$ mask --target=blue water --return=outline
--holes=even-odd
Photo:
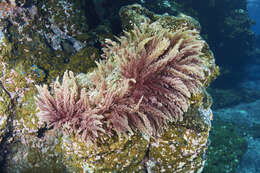
[[[260,35],[260,1],[258,0],[248,0],[248,9],[250,17],[254,20],[255,20],[256,24],[257,25],[252,26],[252,30],[258,35]]]

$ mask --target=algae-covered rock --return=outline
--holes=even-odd
[[[88,20],[82,11],[79,2],[58,0],[50,1],[34,1],[29,1],[25,3],[4,1],[0,2],[0,20],[1,30],[4,36],[3,42],[1,48],[1,54],[5,61],[14,68],[19,68],[19,71],[26,74],[31,74],[33,79],[37,82],[49,82],[54,79],[59,75],[63,74],[66,68],[70,68],[79,69],[76,67],[87,69],[95,66],[92,59],[89,57],[84,59],[85,64],[81,64],[78,60],[73,62],[73,66],[67,64],[77,58],[77,53],[88,46],[90,51],[87,55],[98,51],[93,47],[87,43],[85,39],[89,34]],[[92,58],[98,58],[98,53],[96,56],[92,56]],[[78,59],[82,59],[80,56]]]
[[[124,29],[130,29],[132,28],[134,24],[139,25],[148,19],[152,21],[152,22],[156,21],[160,23],[163,27],[169,28],[173,30],[176,30],[180,28],[187,27],[191,29],[194,28],[200,30],[200,24],[196,20],[191,17],[184,14],[180,14],[176,16],[162,15],[158,15],[152,12],[138,4],[133,4],[135,5],[126,6],[121,8],[119,14],[121,18],[122,24]]]
[[[113,171],[120,172],[128,172],[141,171],[146,169],[143,163],[143,160],[146,156],[148,149],[149,142],[145,139],[139,134],[135,135],[127,138],[121,138],[115,137],[113,138],[109,137],[105,137],[105,142],[100,143],[95,146],[87,146],[85,141],[79,141],[74,138],[63,138],[62,144],[66,158],[66,162],[69,166],[71,170],[75,170],[76,167],[79,171],[86,170],[93,172],[109,172]]]
[[[0,141],[0,146],[7,152],[1,153],[3,165],[0,169],[9,172],[118,172],[202,172],[206,158],[207,140],[211,126],[212,112],[210,108],[212,101],[210,96],[206,93],[205,89],[218,74],[218,69],[215,64],[214,58],[208,46],[198,35],[199,25],[195,20],[187,16],[180,16],[176,17],[164,15],[157,15],[137,4],[120,9],[120,14],[124,28],[130,30],[125,37],[120,37],[121,46],[130,47],[127,53],[136,51],[142,55],[145,53],[139,50],[155,49],[152,41],[157,39],[163,42],[170,38],[176,38],[183,47],[179,47],[180,51],[186,46],[178,36],[171,34],[177,32],[184,40],[196,43],[195,52],[201,49],[199,56],[193,59],[193,57],[187,58],[188,63],[184,68],[183,73],[175,72],[181,77],[192,81],[187,88],[193,89],[191,93],[185,89],[186,85],[182,84],[178,89],[188,96],[184,98],[177,92],[175,100],[171,101],[176,105],[175,114],[169,115],[168,119],[158,112],[157,122],[146,117],[149,113],[153,114],[156,109],[152,111],[143,103],[146,98],[139,98],[139,92],[134,93],[138,99],[132,108],[129,102],[124,102],[133,94],[130,86],[134,86],[135,80],[127,80],[127,83],[123,83],[122,75],[118,71],[130,59],[120,62],[117,56],[121,55],[117,43],[107,40],[104,52],[105,62],[100,63],[97,70],[91,73],[73,76],[72,73],[65,73],[62,84],[58,80],[49,87],[53,89],[49,92],[47,86],[42,87],[35,87],[35,82],[31,78],[30,73],[22,73],[26,67],[31,67],[33,63],[17,69],[26,58],[12,57],[2,57],[3,62],[8,62],[8,69],[14,72],[10,77],[7,72],[0,75],[2,86],[0,108],[7,113],[0,115],[4,123],[0,126],[1,134],[5,140]],[[36,76],[45,74],[38,69],[47,70],[52,77],[62,73],[66,67],[72,70],[76,67],[76,72],[89,72],[88,68],[94,64],[86,62],[91,58],[96,59],[97,51],[90,48],[84,48],[75,53],[75,44],[60,41],[56,51],[48,49],[47,54],[40,52],[46,59],[33,66],[33,71]],[[84,117],[78,117],[52,125],[47,118],[43,120],[44,115],[67,115],[70,110],[63,111],[60,104],[54,104],[62,99],[64,104],[69,100],[68,108],[82,98],[83,103],[77,102],[80,110],[83,104],[89,106],[76,113]],[[123,121],[119,114],[118,119],[109,119],[111,111],[129,114],[137,112],[136,116],[143,116],[141,120]],[[62,38],[73,38],[73,30],[65,30],[59,29],[64,23],[51,28],[51,21],[47,21],[50,25],[50,30],[61,33]],[[53,7],[43,0],[44,7],[40,11],[44,14],[50,14]],[[94,112],[93,120],[85,121],[89,114],[84,114],[85,109],[93,109],[97,112]],[[5,56],[13,49],[11,41],[5,41],[6,45],[2,49],[7,50]],[[61,69],[59,58],[66,61],[68,54],[73,62],[69,62]],[[81,129],[81,121],[88,125],[89,122],[93,129]],[[92,131],[95,140],[89,142],[88,135]],[[55,20],[70,11],[70,10],[50,19]],[[151,104],[157,103],[161,99],[154,97]],[[138,33],[141,41],[135,46],[134,38],[138,40]],[[166,58],[167,52],[162,57],[154,55],[158,59]],[[59,1],[56,6],[67,6]],[[68,32],[69,37],[63,37],[64,31]],[[49,67],[45,69],[40,63],[45,63]],[[58,66],[52,65],[47,61],[56,62]],[[77,67],[77,62],[84,61],[81,66]],[[29,48],[27,50],[29,55],[33,50]],[[37,89],[45,92],[37,94]],[[99,82],[95,83],[89,79],[94,79]],[[146,28],[138,30],[136,26]],[[168,48],[177,52],[172,46]],[[7,127],[9,135],[4,131]],[[53,48],[50,39],[49,46]],[[5,120],[10,118],[10,124]],[[55,55],[49,56],[53,51]],[[35,60],[31,56],[29,60]],[[38,44],[42,43],[40,38]],[[188,45],[186,50],[190,50]],[[55,70],[60,70],[56,74]],[[150,129],[159,129],[158,131]],[[132,69],[137,66],[133,65]],[[160,127],[156,127],[159,123]]]

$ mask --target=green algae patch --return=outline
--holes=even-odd
[[[68,159],[66,164],[71,165],[73,169],[81,167],[81,170],[86,169],[96,172],[114,172],[112,171],[120,172],[124,171],[129,172],[141,170],[143,169],[142,161],[146,154],[148,147],[148,141],[139,135],[134,135],[127,138],[125,137],[118,138],[118,136],[109,137],[107,136],[103,138],[103,142],[100,140],[97,144],[91,145],[87,145],[84,141],[80,141],[75,138],[63,138],[63,152]]]
[[[2,139],[4,136],[8,131],[7,126],[6,128],[7,124],[7,123],[10,113],[11,100],[9,96],[1,89],[3,88],[0,88],[0,144],[2,140]]]
[[[151,166],[153,171],[158,172],[169,172],[173,171],[180,172],[187,172],[192,170],[196,172],[203,167],[203,161],[201,158],[207,147],[206,147],[208,131],[199,133],[197,131],[193,130],[180,126],[176,127],[177,126],[170,126],[167,130],[162,137],[158,140],[151,143],[150,154],[149,156],[153,158],[154,162]]]
[[[100,55],[98,50],[96,48],[92,47],[87,47],[80,50],[76,53],[70,57],[70,61],[67,66],[69,70],[73,71],[77,73],[85,73],[89,72],[92,68],[96,66],[95,61],[95,60],[100,59]]]
[[[24,122],[20,124],[24,127],[21,128],[28,129],[24,131],[32,131],[37,132],[37,131],[39,127],[38,121],[40,120],[36,117],[37,109],[37,107],[35,103],[35,99],[34,97],[36,93],[36,89],[35,88],[31,88],[27,90],[26,90],[23,97],[21,98],[20,99],[19,103],[16,107],[17,117],[15,118],[19,121]]]

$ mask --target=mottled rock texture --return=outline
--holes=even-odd
[[[154,49],[149,39],[157,38],[157,33],[162,34],[158,37],[167,43],[167,39],[171,38],[171,34],[177,32],[187,32],[197,37],[202,47],[195,50],[200,52],[194,59],[190,56],[191,63],[199,62],[200,66],[194,65],[191,71],[185,70],[188,78],[194,76],[196,88],[193,92],[191,88],[177,87],[185,96],[185,106],[180,106],[182,111],[177,118],[170,118],[176,115],[161,118],[157,113],[158,119],[150,118],[150,125],[144,121],[155,112],[150,114],[142,104],[148,97],[136,94],[137,101],[130,111],[135,111],[147,115],[139,124],[130,124],[130,128],[123,129],[120,125],[114,126],[117,122],[121,123],[125,121],[104,119],[103,126],[104,130],[110,130],[105,133],[98,132],[98,137],[91,143],[86,141],[88,136],[84,135],[78,123],[73,129],[66,120],[53,128],[51,121],[42,121],[39,112],[43,110],[35,100],[35,96],[39,97],[35,85],[39,83],[33,81],[30,77],[24,78],[14,64],[6,64],[6,59],[1,57],[1,62],[0,109],[5,111],[0,113],[0,141],[2,153],[0,162],[5,166],[0,168],[7,172],[79,172],[83,171],[96,172],[139,172],[144,171],[153,172],[201,172],[204,166],[208,135],[211,125],[212,113],[210,107],[212,102],[210,96],[206,93],[205,89],[218,74],[218,69],[215,65],[214,57],[206,43],[198,36],[199,24],[193,19],[184,15],[175,17],[164,15],[157,15],[136,4],[121,8],[120,14],[123,26],[129,35],[121,39],[120,46],[127,47],[126,43],[131,44],[131,53],[139,55],[144,50],[148,51],[147,45]],[[122,92],[114,94],[118,97],[126,99],[132,85],[138,81],[130,80],[126,83],[119,83],[128,75],[119,73],[119,65],[122,69],[129,59],[119,62],[117,56],[124,52],[119,52],[113,41],[106,41],[107,47],[104,55],[107,59],[100,63],[99,68],[92,73],[75,75],[75,85],[71,82],[68,86],[77,86],[81,89],[87,90],[86,94],[93,94],[94,101],[100,101],[95,106],[103,106],[104,100],[97,98],[96,95],[104,95],[121,87]],[[177,55],[191,40],[181,33],[177,43],[172,41],[165,54],[158,54],[155,58],[157,63],[167,55],[167,51],[176,48]],[[139,29],[144,37],[135,47],[131,34],[135,34],[134,27],[141,28],[147,26],[145,30]],[[101,83],[105,77],[105,82],[98,85],[89,80],[93,74]],[[171,100],[175,104],[184,103],[183,99],[176,97],[176,100]],[[145,133],[147,129],[142,128],[142,123],[145,127],[152,127],[153,131]],[[151,98],[152,104],[158,103],[159,98]],[[98,91],[101,87],[104,93],[96,93],[93,87]],[[68,53],[71,47],[62,44]],[[53,89],[50,94],[55,98],[55,93]],[[102,109],[106,114],[112,107],[108,109]],[[164,86],[171,87],[175,84],[168,84]],[[181,57],[190,57],[184,53]],[[188,45],[186,50],[193,50]],[[154,121],[160,119],[160,123]],[[185,39],[189,41],[183,43]],[[105,69],[110,70],[101,72]],[[76,131],[77,127],[81,130]],[[105,104],[109,105],[110,101]]]

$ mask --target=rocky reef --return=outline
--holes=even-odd
[[[137,3],[141,3],[146,8],[158,14],[167,14],[175,16],[185,14],[194,18],[201,24],[201,35],[208,43],[215,56],[216,62],[220,66],[221,76],[213,83],[219,88],[231,88],[240,84],[247,73],[245,70],[246,66],[251,58],[253,52],[255,52],[255,36],[251,29],[255,22],[249,17],[247,6],[247,0],[211,0],[207,1],[201,0],[159,0],[155,1],[149,0],[130,0],[126,1],[118,0],[91,0],[88,2],[93,2],[95,7],[100,13],[99,17],[100,21],[104,21],[109,23],[114,33],[120,33],[121,31],[120,20],[117,14],[117,12],[122,6]]]
[[[137,4],[123,7],[120,11],[120,15],[125,35],[123,35],[116,41],[100,39],[104,46],[103,59],[96,70],[94,60],[100,58],[99,50],[93,47],[89,30],[77,2],[63,1],[41,1],[41,3],[28,2],[19,4],[2,1],[0,6],[9,10],[8,14],[2,13],[1,21],[4,35],[0,59],[0,154],[1,171],[6,172],[138,172],[144,171],[153,172],[202,172],[206,159],[207,141],[211,125],[212,113],[211,108],[212,100],[205,90],[218,74],[218,69],[215,64],[214,57],[207,44],[199,35],[200,25],[196,20],[183,14],[175,16],[165,15],[158,15]],[[68,108],[60,105],[54,106],[52,100],[64,102],[71,99],[70,105],[74,105],[76,100],[82,101],[83,109],[74,117],[74,112],[67,114]],[[134,70],[136,61],[139,69],[148,70],[146,76],[153,77],[154,83],[147,82],[153,78],[134,78],[138,73]],[[149,86],[158,87],[160,92],[148,93],[144,88]],[[87,120],[88,115],[85,110],[90,108],[96,110],[91,112],[99,115]],[[73,71],[75,75],[66,72],[61,83],[59,79],[53,82],[57,75],[62,76],[66,69]],[[150,57],[154,59],[146,69],[142,64],[149,64],[147,60],[139,61],[140,58]],[[110,118],[115,111],[121,113],[116,119]],[[162,70],[170,65],[174,67],[171,72]],[[174,79],[167,80],[168,74],[175,74]],[[50,84],[50,87],[41,87],[42,83]],[[167,99],[162,97],[162,93],[170,95]],[[164,85],[154,85],[161,80]],[[84,99],[86,95],[90,98],[88,102]],[[57,110],[50,109],[45,105],[51,106]],[[172,96],[168,91],[175,91]],[[127,114],[127,118],[123,117],[122,113]],[[82,94],[74,94],[74,90]],[[168,102],[169,97],[174,104]],[[83,120],[84,125],[78,120]],[[54,113],[48,113],[49,109]],[[138,71],[142,74],[146,72]]]
[[[86,16],[81,10],[80,4],[72,1],[62,1],[56,0],[54,1],[26,1],[23,3],[9,2],[4,1],[0,2],[0,6],[1,12],[0,16],[1,30],[4,37],[2,38],[1,55],[3,60],[13,68],[15,68],[26,75],[31,75],[31,78],[38,82],[49,82],[68,69],[78,72],[87,72],[90,68],[95,66],[94,60],[99,59],[99,50],[94,45],[98,40],[97,36],[93,37],[89,28]]]

